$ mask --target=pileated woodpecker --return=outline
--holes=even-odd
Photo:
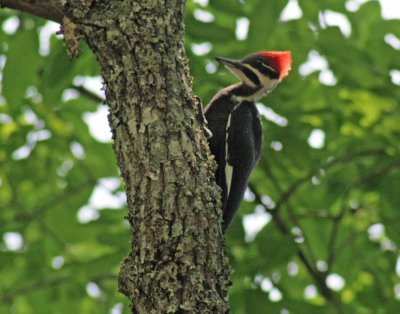
[[[217,183],[222,189],[223,217],[223,232],[227,228],[240,204],[246,188],[250,174],[260,158],[262,149],[262,128],[255,102],[273,90],[278,83],[287,75],[291,67],[291,54],[288,50],[283,52],[276,51],[260,52],[249,55],[239,60],[235,60],[219,57],[215,58],[241,80],[241,82],[227,87],[216,94],[205,108],[204,114],[212,135],[208,140],[210,149],[216,160],[218,167],[215,175]]]

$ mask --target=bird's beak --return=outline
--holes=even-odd
[[[233,69],[239,69],[241,68],[241,64],[240,62],[233,59],[224,58],[220,57],[215,57],[216,60],[224,65],[228,68]]]

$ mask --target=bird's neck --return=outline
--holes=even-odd
[[[240,83],[227,87],[230,89],[230,93],[235,101],[240,103],[245,101],[250,102],[255,102],[271,92],[274,86],[261,86],[253,87],[246,85],[242,83]]]

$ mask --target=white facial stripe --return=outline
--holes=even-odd
[[[278,73],[274,68],[264,63],[261,63],[261,67],[262,66],[268,69],[273,72]]]
[[[256,87],[256,86],[243,72],[238,69],[234,68],[231,68],[227,66],[228,69],[244,83],[249,86],[252,87]]]
[[[273,79],[268,78],[270,77],[264,75],[255,68],[250,65],[246,64],[243,66],[245,66],[254,73],[256,74],[261,84],[262,87],[263,85],[263,89],[271,89],[274,87],[275,87],[277,80]]]
[[[243,65],[245,66],[255,74],[258,78],[262,87],[255,93],[248,96],[237,96],[236,99],[240,104],[243,101],[256,101],[261,98],[267,94],[277,85],[278,81],[277,79],[271,79],[268,77],[259,72],[258,70],[247,64]],[[254,83],[252,86],[254,87]]]

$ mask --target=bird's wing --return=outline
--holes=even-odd
[[[224,207],[224,227],[226,228],[232,219],[238,209],[243,198],[244,193],[247,187],[248,180],[251,172],[258,160],[261,152],[261,126],[257,116],[257,112],[254,106],[241,105],[231,114],[227,129],[227,138],[226,147],[227,151],[225,169],[225,177],[228,194]]]

